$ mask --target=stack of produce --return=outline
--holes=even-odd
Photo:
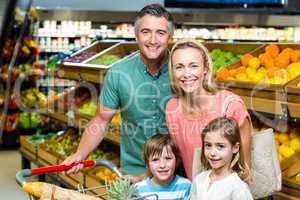
[[[227,67],[227,65],[228,65],[239,60],[243,56],[241,55],[236,55],[233,53],[229,51],[221,51],[223,50],[216,48],[218,49],[213,49],[210,53],[212,60],[213,64],[213,68],[214,72],[217,72],[219,69]]]
[[[77,111],[78,113],[82,113],[83,114],[91,117],[95,116],[97,108],[97,107],[96,103],[95,103],[91,101],[89,102],[84,103],[79,109],[78,107]]]
[[[67,62],[80,63],[95,55],[96,54],[98,53],[96,52],[83,52],[81,53],[65,59],[64,61]]]
[[[222,68],[217,72],[216,77],[219,80],[232,80],[245,81],[255,83],[284,84],[300,75],[300,50],[295,50],[291,48],[284,48],[281,52],[278,45],[274,44],[270,44],[265,47],[265,52],[261,53],[258,57],[254,57],[253,55],[249,54],[244,54],[241,59],[241,65],[236,68]]]
[[[105,167],[101,166],[101,167],[96,168],[94,172],[95,176],[99,178],[101,180],[105,182],[111,183],[112,182],[116,181],[118,178],[118,176],[111,170]]]
[[[121,59],[121,57],[117,55],[103,55],[99,57],[94,59],[93,60],[89,62],[89,64],[102,65],[109,65]]]
[[[22,129],[30,129],[37,128],[40,124],[42,121],[41,115],[35,112],[30,113],[26,112],[24,112],[20,114],[19,122],[18,126]]]
[[[30,108],[36,107],[34,108],[46,107],[47,105],[47,99],[45,95],[36,88],[30,88],[32,89],[28,89],[22,92],[21,99],[22,97],[22,103],[26,106]]]
[[[283,133],[275,132],[275,139],[277,147],[279,158],[280,161],[282,161],[292,156],[296,153],[300,151],[300,133],[296,128],[292,128],[290,132]]]
[[[55,135],[50,138],[44,143],[40,146],[45,150],[58,155],[65,156],[69,155],[75,152],[79,144],[80,139],[77,135],[76,131],[77,130],[69,128],[71,129],[67,129],[63,135]]]

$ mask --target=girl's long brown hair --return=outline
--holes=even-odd
[[[202,139],[202,144],[203,150],[201,156],[201,162],[202,162],[205,169],[210,169],[210,166],[204,154],[204,139],[206,135],[208,133],[217,131],[222,134],[222,136],[226,138],[230,143],[232,146],[238,143],[239,143],[239,152],[233,155],[231,166],[232,170],[233,170],[238,173],[238,174],[241,178],[241,179],[245,180],[249,179],[250,173],[246,170],[248,169],[244,159],[243,153],[243,148],[242,146],[240,134],[239,127],[236,121],[233,119],[228,118],[224,117],[220,117],[211,121],[203,130],[201,135]]]

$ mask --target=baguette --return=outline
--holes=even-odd
[[[38,198],[40,198],[42,195],[44,188],[44,186],[48,183],[40,182],[27,182],[29,183],[25,183],[22,187],[23,191],[24,191]]]

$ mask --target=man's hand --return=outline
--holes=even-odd
[[[83,161],[84,159],[80,152],[77,151],[77,152],[71,155],[64,160],[62,164],[65,165],[69,166],[70,165],[74,163],[77,163]],[[83,164],[80,164],[76,165],[69,170],[65,172],[68,174],[73,173],[77,173],[83,168]]]

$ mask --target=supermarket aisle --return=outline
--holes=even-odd
[[[0,193],[1,195],[0,199],[19,200],[27,200],[29,199],[27,194],[22,191],[20,186],[16,183],[15,179],[15,175],[18,170],[21,169],[21,157],[18,151],[16,150],[1,150],[0,153]]]

